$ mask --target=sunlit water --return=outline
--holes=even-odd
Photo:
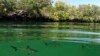
[[[95,24],[93,23],[59,23],[55,22],[57,23],[53,23],[49,22],[51,23],[34,23],[30,25],[25,25],[21,24],[23,25],[17,24],[1,24],[0,27],[0,56],[100,56],[100,28],[100,24],[96,23]]]

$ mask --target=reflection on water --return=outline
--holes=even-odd
[[[84,43],[100,43],[100,38],[81,38],[83,37],[79,38],[72,37],[68,38],[65,38],[57,40],[59,41],[67,42],[71,42]],[[67,40],[68,41],[66,41],[66,40]]]
[[[49,30],[52,32],[57,32],[66,33],[79,34],[85,34],[96,35],[100,35],[100,33],[94,32],[82,31],[70,30]]]
[[[75,23],[41,23],[43,24],[39,23],[35,23],[32,25],[21,25],[23,26],[19,25],[11,25],[13,24],[5,25],[1,25],[0,30],[0,41],[13,41],[28,40],[38,39],[47,40],[52,40],[67,39],[73,40],[77,41],[75,40],[80,41],[84,41],[82,40],[87,41],[92,41],[96,39],[96,42],[99,42],[98,38],[99,39],[100,37],[100,24],[94,23],[96,24],[92,23],[77,23],[79,24]]]

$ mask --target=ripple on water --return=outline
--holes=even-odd
[[[83,31],[71,30],[50,30],[50,32],[54,32],[63,33],[67,33],[78,34],[82,34],[95,35],[100,35],[100,33],[99,32],[95,32]]]

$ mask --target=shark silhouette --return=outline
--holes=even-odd
[[[31,54],[29,53],[37,52],[39,51],[32,48],[31,48],[28,44],[26,48],[19,48],[15,46],[11,46],[11,48],[12,48],[16,51],[20,50],[25,51],[27,51],[29,56]]]
[[[61,45],[55,41],[49,42],[47,42],[43,41],[44,45],[47,46],[53,46],[56,47]]]

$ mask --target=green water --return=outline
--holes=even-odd
[[[30,25],[24,24],[1,24],[0,27],[0,56],[100,56],[100,24],[96,23],[95,24],[93,23],[56,23],[58,22],[53,23],[49,22],[51,23],[34,23]],[[35,51],[32,49],[34,49],[38,52],[33,52]],[[29,49],[26,47],[29,46]],[[14,47],[16,48],[13,48]]]

